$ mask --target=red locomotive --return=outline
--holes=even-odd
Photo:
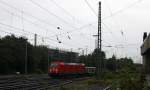
[[[61,76],[76,75],[82,75],[86,73],[85,65],[80,63],[71,63],[57,62],[52,62],[49,70],[49,75],[52,76]]]
[[[88,73],[88,72],[91,73],[95,73],[95,67],[85,67],[85,65],[81,63],[67,63],[56,61],[57,62],[52,62],[49,69],[49,75],[53,77],[57,77],[58,75],[58,77],[63,76],[71,76],[84,75]]]

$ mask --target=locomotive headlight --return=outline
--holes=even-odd
[[[56,69],[52,68],[52,72],[53,71]]]
[[[52,72],[52,69],[48,70],[51,72]]]
[[[56,67],[55,72],[58,73],[58,69]]]

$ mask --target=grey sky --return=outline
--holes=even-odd
[[[97,14],[98,8],[98,0],[40,0],[0,0],[0,13],[1,11],[0,20],[0,35],[3,36],[9,34],[5,32],[14,33],[19,36],[24,36],[28,37],[30,42],[33,44],[33,38],[34,38],[32,33],[36,33],[41,36],[38,36],[38,44],[47,45],[51,47],[57,47],[71,50],[72,49],[77,52],[82,52],[77,48],[84,48],[82,49],[88,48],[88,52],[91,52],[95,47],[95,39],[92,35],[97,34],[97,18],[94,12],[90,8],[85,1],[87,1]],[[102,18],[103,46],[103,50],[106,51],[107,57],[109,57],[113,54],[117,55],[117,57],[123,57],[127,56],[133,58],[135,62],[141,62],[140,47],[142,42],[142,38],[143,32],[150,32],[150,24],[149,26],[150,20],[150,5],[150,0],[102,0]],[[62,41],[61,45],[57,41],[57,35],[58,39]],[[27,34],[25,31],[32,32]],[[114,47],[105,47],[110,45]],[[58,26],[61,29],[57,29]],[[70,37],[71,39],[67,38]]]

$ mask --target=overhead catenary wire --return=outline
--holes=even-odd
[[[53,27],[54,28],[58,27],[57,26],[49,23],[46,21],[35,16],[34,16],[31,14],[27,12],[23,11],[24,15],[31,17],[40,22]],[[15,10],[19,12],[23,12],[21,10],[5,2],[1,0],[0,1],[0,3],[6,6]]]
[[[48,9],[43,7],[38,3],[32,0],[28,0],[30,1],[35,5],[37,6],[48,13],[49,14],[55,17],[59,20],[71,27],[77,29],[77,28],[72,25],[62,18],[49,11]]]
[[[107,29],[115,40],[117,39],[116,35],[114,34],[113,33],[110,29],[106,24],[102,22],[102,24],[107,28],[106,31]]]
[[[87,1],[88,0],[85,0],[86,3],[94,14],[95,14],[97,18],[98,16],[95,12],[95,11],[92,7]],[[116,38],[113,40],[117,40],[116,37],[112,32],[113,31],[110,31],[110,30],[106,24],[105,25],[103,21],[102,24],[104,24],[105,27],[109,30],[113,38]],[[111,15],[114,15],[112,13],[111,11]],[[109,10],[111,10],[110,7]],[[109,47],[107,46],[106,46],[104,47]],[[113,47],[112,45],[111,47]],[[117,47],[116,45],[115,47]],[[121,46],[121,48],[122,48],[122,47]]]
[[[15,27],[10,25],[6,24],[0,22],[0,25],[6,26],[7,27],[12,28],[16,30],[17,29],[18,30],[22,30],[22,28]],[[22,32],[30,33],[31,34],[35,34],[33,32],[25,31],[25,30]]]
[[[33,17],[34,19],[38,20],[38,21],[46,23],[48,25],[50,24],[45,22],[46,22],[38,18],[33,16],[34,16],[28,13],[25,12],[23,11],[18,10],[18,9],[10,5],[8,3],[5,3],[6,2],[0,1],[0,3],[7,5],[7,6],[16,10],[20,12],[23,12],[23,14]],[[28,22],[29,22],[39,27],[39,25],[37,25],[36,24],[28,20]],[[72,31],[76,31],[75,29],[71,31],[72,32]],[[78,29],[82,28],[82,27],[79,27]],[[27,19],[25,19],[27,21]],[[70,33],[70,31],[69,32]],[[83,27],[84,27],[84,26]],[[67,32],[68,33],[68,32]],[[66,34],[66,33],[65,34]],[[55,36],[55,35],[54,35]]]
[[[42,19],[41,19],[35,16],[34,16],[31,14],[27,12],[24,11],[23,12],[24,15],[34,18],[35,20],[37,20],[42,23],[51,26],[56,29],[58,26],[53,25]],[[0,3],[10,8],[14,9],[15,10],[19,12],[22,12],[22,11],[15,7],[1,0],[0,1]],[[80,29],[84,28],[89,25],[89,24],[84,25],[78,28],[77,28],[77,30],[76,30],[76,28],[73,29],[72,31],[68,31],[68,33],[71,33],[75,31],[81,30]],[[64,33],[62,35],[67,34],[67,32],[66,33]],[[54,37],[55,35],[52,35]],[[90,24],[91,24],[91,23]]]
[[[56,27],[55,26],[55,28],[56,28]],[[74,29],[74,31],[75,31],[75,30]],[[66,34],[66,33],[65,32],[65,34]]]
[[[96,12],[93,8],[89,3],[87,0],[84,0],[90,9],[95,15],[97,18],[98,16]],[[112,32],[104,22],[101,23],[107,28],[107,31],[108,29],[115,41],[116,40],[117,40],[116,34],[115,36]],[[109,6],[109,9],[111,13],[111,16],[113,14]]]
[[[104,17],[101,19],[103,20],[107,19],[116,15],[122,12],[123,12],[128,9],[131,8],[137,4],[143,1],[144,0],[138,0],[129,5],[123,8],[118,11],[114,12],[111,12],[111,15]],[[89,7],[94,14],[98,17],[98,16],[95,12],[95,11],[89,3],[88,5]],[[84,0],[86,1],[87,1],[88,0]],[[88,2],[86,2],[86,3],[87,3]],[[110,8],[110,7],[109,6],[109,8]]]
[[[51,12],[47,9],[43,7],[38,3],[33,1],[34,0],[30,0],[31,2],[43,10],[47,12],[51,15],[52,15],[66,24],[70,26],[75,29],[79,29],[75,27],[69,23],[65,21],[65,20]]]
[[[11,6],[7,3],[2,1],[2,0],[0,2],[10,7],[18,10],[18,9]],[[22,12],[24,13],[32,17],[32,15],[28,13]],[[139,0],[136,2],[141,1],[143,0]],[[37,19],[36,17],[37,21],[39,18]],[[33,17],[35,18],[34,15]],[[41,21],[41,20],[40,19],[40,21]]]
[[[113,14],[112,11],[108,3],[107,0],[105,0],[111,16]],[[122,46],[116,46],[116,45],[114,47],[118,47],[118,48],[121,48],[125,50],[127,50],[125,49],[125,45],[122,45]],[[106,24],[105,25],[106,28],[108,28],[108,30],[110,30]],[[121,33],[124,38],[124,34],[123,31]],[[110,32],[114,36],[115,36],[111,31]],[[122,41],[126,41],[126,40],[122,40]],[[122,43],[125,44],[125,42]],[[112,20],[115,21],[115,20]],[[112,18],[113,18],[113,17]],[[116,22],[115,22],[116,23]],[[116,38],[116,37],[115,37]],[[116,40],[116,39],[115,39]],[[113,46],[112,47],[113,47]]]
[[[23,27],[22,25],[23,28],[18,28],[13,26],[7,25],[5,23],[5,26],[15,29],[18,29],[24,31],[22,32],[26,32],[24,28],[24,21],[23,23],[24,17],[23,15],[24,13],[23,9],[21,12],[22,16],[21,15],[22,23]],[[30,33],[29,31],[28,33]],[[34,34],[33,32],[32,34]],[[4,24],[3,23],[3,25],[4,25]]]
[[[8,32],[5,30],[0,29],[0,31],[11,35],[14,35],[14,33]]]
[[[92,7],[87,0],[84,0],[93,13],[98,17],[98,15]]]
[[[81,26],[80,28],[78,28],[78,30],[73,30],[66,33],[57,34],[58,36],[65,35],[70,33],[72,33],[79,30],[82,31],[81,30],[84,30],[84,28],[87,28],[89,26],[93,25],[90,23],[90,24],[86,24],[87,25]],[[70,35],[68,35],[68,38],[69,40],[71,39],[71,36]],[[87,37],[84,37],[85,39],[90,40]],[[53,36],[50,36],[50,37],[53,37]],[[77,43],[77,40],[76,43]],[[56,35],[55,35],[56,36]],[[82,36],[83,37],[83,36]],[[80,43],[79,43],[80,44]]]
[[[5,24],[0,22],[0,26],[1,25],[17,30],[15,29],[19,30],[22,30],[22,28],[15,27],[10,25]],[[37,34],[37,36],[42,37],[48,40],[53,41],[59,43],[57,40],[52,39],[48,37],[45,37],[41,35]],[[23,33],[24,32],[28,32],[26,33],[33,34],[34,36],[35,33],[27,31],[24,29]],[[63,44],[69,46],[75,46],[73,45],[67,44],[63,42],[60,42]],[[11,32],[10,34],[12,34]]]
[[[90,9],[95,15],[97,17],[98,17],[97,13],[95,11],[92,7],[88,2],[87,0],[84,0]],[[114,38],[115,35],[111,32],[113,31],[111,31],[108,29]],[[108,28],[103,22],[100,23],[104,24],[104,26]]]
[[[107,1],[108,0],[105,0],[106,3],[108,7],[110,14],[111,15],[112,15],[112,11]],[[125,38],[123,30],[121,30],[121,34],[124,38],[126,42],[126,38]],[[106,27],[107,28],[109,27],[107,25],[103,23]],[[110,30],[111,33],[111,34],[115,35],[111,32]],[[116,20],[112,20],[114,21]],[[109,30],[111,29],[107,29]],[[115,23],[116,23],[117,22],[115,22]]]
[[[23,18],[24,18],[23,14],[23,10],[22,9],[21,16],[22,30],[24,31],[24,22]]]
[[[3,32],[7,34],[14,35],[19,37],[20,35],[18,33],[18,35],[15,33],[8,32],[5,30],[0,29],[1,32]],[[48,43],[50,41],[53,41],[51,40],[50,39],[45,37],[48,41],[49,39]],[[67,46],[72,47],[71,45],[65,44],[63,44]],[[45,38],[43,36],[40,35],[39,37]],[[34,40],[32,39],[27,39],[30,40]],[[53,47],[55,47],[54,45]],[[51,43],[52,42],[50,42],[50,43]],[[48,46],[49,46],[49,45],[48,44]],[[51,45],[50,44],[50,46],[51,46]]]
[[[13,13],[13,14],[13,16],[20,18],[21,18],[22,22],[22,26],[24,29],[23,20],[24,20],[32,24],[37,27],[38,27],[43,30],[49,31],[56,34],[55,32],[51,31],[50,30],[50,29],[43,27],[39,24],[36,24],[36,23],[29,20],[22,16],[15,14],[13,12],[11,12],[8,10],[4,8],[1,9],[4,10],[6,12],[11,14]],[[22,13],[23,15],[23,10]]]
[[[9,25],[4,24],[6,25],[4,26],[12,27],[10,28],[22,30],[21,28],[15,28],[17,27],[14,28],[13,26]],[[23,19],[25,20],[27,19],[24,19],[24,16]],[[21,16],[20,18],[22,18]],[[26,32],[25,30],[24,32]],[[28,33],[30,33],[29,31]],[[33,32],[32,34],[34,34]],[[15,14],[14,13],[14,15],[15,15]],[[30,23],[31,23],[31,22],[30,21]],[[33,22],[33,24],[34,24],[34,23]],[[67,33],[68,33],[68,32],[67,31]],[[70,36],[69,35],[69,37],[70,37]]]
[[[113,12],[112,11],[108,2],[107,1],[109,0],[105,0],[107,6],[111,16]]]
[[[98,16],[95,11],[92,7],[87,1],[88,0],[85,0],[85,1],[91,10],[96,16],[97,18]],[[113,37],[117,37],[111,32],[113,31],[110,31],[108,27],[106,26],[108,25],[105,25],[102,21],[102,25],[103,23],[105,27],[107,27],[107,28],[111,34]],[[116,38],[115,39],[116,41]]]
[[[12,28],[16,30],[17,29],[18,30],[22,30],[22,28],[15,27],[10,25],[5,24],[0,22],[0,25],[6,26],[7,27]],[[27,31],[26,32],[25,28],[23,32],[30,33],[28,34],[33,34],[34,36],[35,33]],[[49,37],[44,37],[47,38],[48,38],[53,41],[57,42],[57,40],[50,39]],[[42,36],[43,37],[42,35],[37,34],[38,36]]]
[[[15,35],[15,33],[19,33],[21,35],[26,34],[24,35],[28,35],[32,34],[21,30],[15,29],[1,24],[0,25],[1,26],[0,29],[3,29],[9,31],[11,33],[12,31]],[[22,29],[21,27],[20,29]]]
[[[66,14],[69,16],[74,20],[78,21],[73,15],[69,13],[66,9],[61,6],[54,0],[48,0],[53,3],[59,8]]]
[[[57,36],[65,35],[71,33],[76,32],[74,31],[78,31],[77,30],[73,30],[71,31],[66,33],[58,34]],[[78,30],[82,30],[85,28],[87,28],[87,26],[91,26],[91,24],[86,24],[86,25],[79,28]],[[82,37],[88,40],[90,40],[88,38],[81,35]],[[70,40],[71,38],[72,37],[68,35],[68,39]],[[78,43],[79,45],[82,44],[76,41],[76,43]],[[54,36],[49,36],[52,37]],[[55,34],[55,36],[56,36],[56,35]],[[59,41],[59,40],[58,39],[58,41]]]
[[[1,0],[0,1],[0,3],[6,5],[6,6],[15,10],[19,12],[23,12],[24,15],[34,18],[35,20],[39,20],[38,21],[47,25],[49,25],[56,29],[56,27],[57,27],[59,26],[55,26],[47,22],[46,21],[34,16],[31,14],[27,12],[19,10],[19,9]],[[85,25],[84,25],[78,28],[74,28],[72,31],[68,31],[65,33],[63,33],[63,35],[68,33],[67,32],[71,33],[75,31],[77,30],[75,29],[79,29],[77,31],[81,28],[82,30],[82,27],[85,27],[89,25],[89,24]],[[37,26],[39,27],[38,24]],[[54,34],[53,36],[55,36]],[[29,21],[29,20],[28,19],[28,21]],[[34,25],[35,25],[35,24],[34,23]],[[60,35],[60,34],[59,33],[59,35]]]
[[[101,19],[104,20],[108,18],[112,17],[128,9],[140,2],[143,0],[139,0],[135,2],[124,8],[116,12],[112,13],[110,7],[109,8],[110,12],[111,12],[110,16],[107,16],[103,18]],[[97,18],[97,13],[96,15],[94,10],[93,12],[94,9],[90,6],[88,5],[91,10],[96,16]],[[114,37],[116,36],[110,31],[111,35]],[[107,29],[108,27],[102,22]],[[110,30],[109,28],[108,30]],[[123,34],[123,36],[124,36],[124,35]]]
[[[101,19],[103,20],[114,16],[122,12],[123,12],[128,9],[131,8],[142,1],[144,0],[138,0],[133,3],[129,5],[122,9],[120,9],[120,10],[115,12],[110,15],[103,18]]]
[[[85,28],[88,28],[86,27],[92,24],[90,23],[91,24],[87,24],[80,27],[76,29],[74,29],[70,31],[64,33],[58,34],[57,35],[59,36],[69,34],[77,31],[82,30]],[[49,37],[54,37],[56,35],[53,35]]]

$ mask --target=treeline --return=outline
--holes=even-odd
[[[142,70],[142,64],[136,64],[132,62],[134,61],[130,58],[124,57],[126,58],[119,58],[119,59],[114,55],[110,58],[107,59],[104,52],[100,52],[102,53],[102,57],[101,60],[104,61],[104,67],[105,71],[103,75],[101,80],[95,80],[92,82],[90,83],[96,83],[100,85],[102,85],[106,84],[106,86],[110,86],[110,90],[150,90],[149,87],[145,87],[145,83],[144,83],[146,79],[144,72]],[[91,54],[83,56],[84,55],[80,56],[80,62],[82,62],[86,64],[86,66],[96,66],[95,63],[97,63],[97,57],[99,57],[99,56],[96,52],[98,51],[96,50]]]
[[[21,72],[19,73],[24,74],[25,72],[25,62],[27,66],[27,72],[31,74],[32,73],[47,73],[48,69],[48,61],[51,62],[51,61],[60,60],[67,62],[71,62],[71,60],[76,60],[77,54],[78,53],[70,52],[64,52],[60,51],[57,49],[52,49],[48,48],[45,46],[36,46],[36,47],[30,44],[27,40],[27,38],[23,37],[17,37],[13,35],[10,36],[6,36],[2,38],[0,38],[0,74],[12,74],[16,72]]]
[[[41,72],[46,72],[47,70],[47,59],[48,57],[47,52],[47,48],[43,46],[39,46],[35,47],[28,42],[26,38],[22,37],[16,37],[13,35],[9,36],[6,36],[0,39],[0,74],[12,74],[16,72],[25,73],[25,63],[27,59],[27,69],[28,73]]]
[[[132,59],[130,58],[124,57],[126,58],[119,58],[119,59],[114,55],[110,58],[106,58],[105,52],[101,52],[102,54],[101,60],[103,61],[104,65],[105,72],[106,71],[115,71],[123,69],[121,68],[129,67],[133,69],[136,69],[136,65],[134,64]],[[92,54],[84,55],[79,56],[79,62],[81,63],[85,63],[87,67],[88,66],[95,67],[97,62],[97,57],[99,57],[99,54],[97,54],[97,50],[96,48]]]
[[[77,53],[70,51],[61,51],[57,49],[52,49],[48,48],[45,46],[34,46],[27,41],[27,38],[23,37],[17,37],[13,35],[9,36],[6,36],[2,38],[0,38],[0,74],[12,74],[16,72],[21,72],[19,73],[24,74],[25,72],[25,63],[27,63],[27,72],[30,73],[47,73],[48,69],[48,60],[49,62],[49,63],[56,60],[60,60],[66,62],[74,62],[85,63],[87,67],[88,66],[97,66],[95,65],[97,62],[97,57],[100,55],[96,53],[99,50],[95,49],[92,54],[78,56],[78,53]],[[133,61],[129,58],[122,58],[118,59],[114,56],[111,57],[113,58],[106,59],[105,52],[102,52],[102,58],[104,62],[106,71],[116,71],[121,68],[126,66],[126,67],[130,66],[131,68],[133,65]]]

